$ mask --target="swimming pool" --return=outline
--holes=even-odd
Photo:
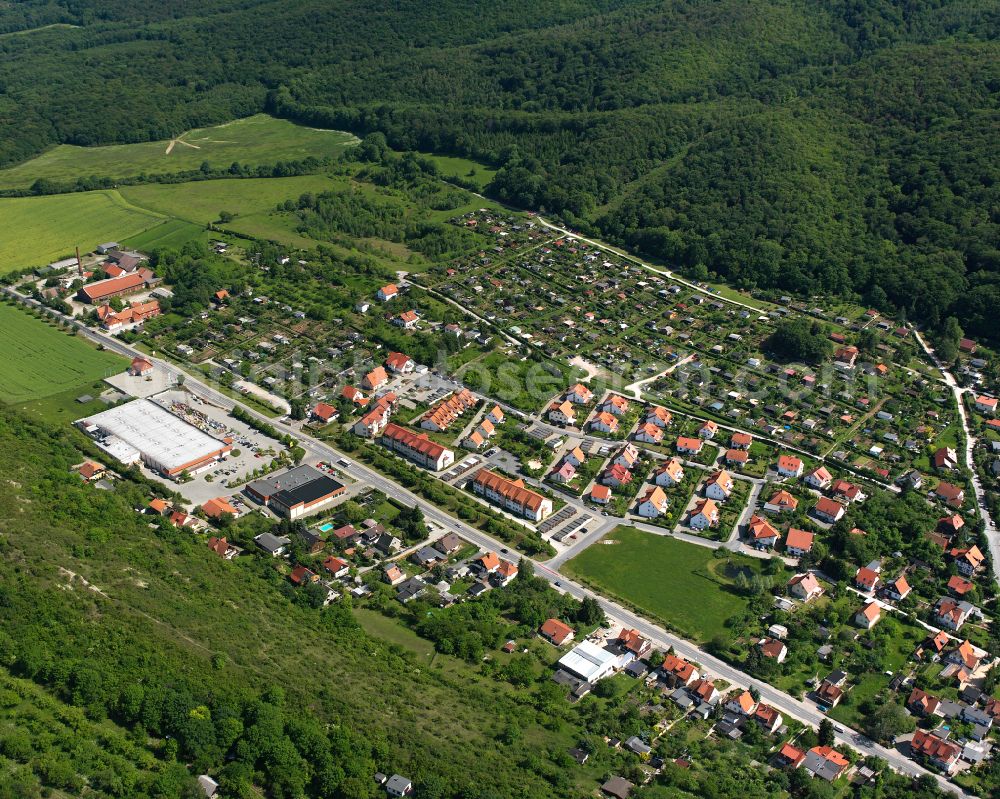
[[[333,528],[333,524],[329,523],[322,524],[318,527],[319,531],[323,532],[327,532]]]

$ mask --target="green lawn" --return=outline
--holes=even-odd
[[[110,240],[121,241],[161,224],[166,220],[161,214],[131,205],[116,191],[109,190],[50,196],[0,199],[0,217],[4,231],[0,239],[0,274],[46,264],[59,258],[72,255],[78,245],[82,251],[90,251],[102,242]]]
[[[235,161],[248,165],[270,164],[314,156],[319,158],[337,155],[356,138],[342,131],[317,130],[261,114],[214,127],[192,130],[180,135],[180,141],[168,151],[169,141],[95,147],[59,146],[31,160],[0,171],[0,188],[27,188],[40,178],[66,183],[92,176],[120,178],[149,174],[172,173],[198,169],[204,161],[214,168],[228,167]]]
[[[725,620],[743,609],[744,600],[732,591],[730,578],[725,574],[729,564],[757,569],[760,564],[750,559],[731,556],[727,559],[716,559],[709,549],[667,537],[639,531],[634,528],[619,526],[564,566],[568,574],[582,579],[606,593],[620,599],[661,620],[685,636],[702,643],[723,632]]]
[[[35,318],[31,314],[7,304],[0,304],[0,326],[5,336],[5,355],[0,364],[0,401],[7,403],[24,402],[80,388],[87,388],[97,379],[122,370],[126,364],[125,359],[96,349],[80,338],[72,336]]]

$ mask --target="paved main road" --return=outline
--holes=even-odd
[[[533,562],[535,572],[561,590],[577,599],[588,597],[596,599],[613,622],[636,629],[661,649],[671,647],[682,657],[700,663],[708,674],[724,679],[736,686],[757,688],[762,699],[788,717],[816,727],[824,717],[812,704],[798,700],[720,660],[688,641],[678,637],[622,606],[574,582],[543,563]],[[185,388],[201,398],[226,409],[239,405],[246,412],[273,425],[280,431],[295,437],[310,456],[332,461],[347,455],[328,445],[267,417],[206,385],[172,364],[140,352],[112,337],[77,323],[83,335],[126,357],[142,356],[150,359],[169,374],[183,379]],[[503,544],[445,512],[382,475],[353,460],[352,471],[359,477],[388,495],[421,508],[426,517],[485,550],[500,551],[516,563],[527,559],[514,552],[508,552]],[[957,793],[960,789],[914,762],[897,750],[891,750],[869,741],[854,730],[845,728],[835,736],[841,744],[850,746],[864,755],[883,758],[898,772],[916,777],[931,775],[943,790]]]

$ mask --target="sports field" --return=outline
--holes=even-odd
[[[0,171],[0,188],[27,188],[40,178],[62,183],[92,176],[119,178],[148,174],[171,173],[198,169],[204,161],[214,168],[228,167],[235,161],[248,165],[270,164],[313,156],[318,157],[335,156],[357,140],[353,135],[341,131],[317,130],[261,114],[217,126],[179,133],[177,139],[135,144],[89,147],[61,145],[31,160]]]
[[[743,610],[746,602],[732,590],[732,570],[739,568],[758,569],[761,562],[727,553],[727,558],[715,558],[711,549],[664,536],[644,532],[628,527],[618,527],[563,566],[566,573],[634,606],[663,621],[681,634],[698,642],[705,642],[725,632],[724,621]]]
[[[83,251],[91,251],[100,243],[110,240],[121,241],[162,223],[166,219],[162,215],[131,205],[116,191],[91,192],[23,198],[0,198],[0,220],[2,224],[0,235],[0,274],[26,268],[44,265],[59,258],[72,255],[76,245]]]
[[[0,401],[9,404],[24,402],[79,388],[89,388],[95,380],[124,369],[127,363],[123,358],[95,348],[81,338],[75,337],[36,318],[25,310],[0,302],[0,330],[4,335],[4,354],[0,362]]]

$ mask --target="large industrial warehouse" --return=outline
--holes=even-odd
[[[96,439],[99,446],[122,463],[129,464],[141,461],[152,469],[170,477],[175,477],[186,471],[192,473],[212,464],[231,449],[230,445],[201,431],[148,399],[138,399],[77,421],[77,425]]]

